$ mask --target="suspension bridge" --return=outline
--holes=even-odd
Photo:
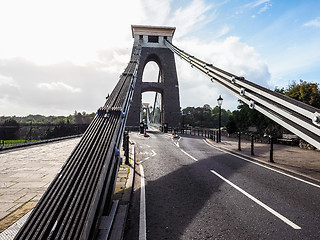
[[[179,87],[174,58],[175,54],[196,70],[206,75],[209,81],[217,83],[223,88],[228,90],[252,109],[255,109],[314,146],[320,150],[320,110],[265,88],[247,80],[243,77],[223,70],[188,53],[173,44],[172,39],[175,31],[174,27],[161,27],[132,25],[132,34],[134,41],[130,60],[115,87],[103,106],[98,109],[96,116],[84,134],[81,140],[67,160],[17,235],[15,239],[97,239],[99,235],[99,227],[103,218],[108,215],[112,204],[112,196],[119,165],[121,161],[120,150],[122,140],[126,126],[131,127],[139,126],[141,119],[141,93],[149,91],[155,91],[160,107],[153,106],[153,110],[158,109],[158,118],[172,127],[181,127],[181,117],[179,97]],[[150,60],[157,63],[160,69],[158,78],[158,82],[142,82],[142,78],[144,67]]]

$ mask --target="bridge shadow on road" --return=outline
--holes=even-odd
[[[196,162],[186,156],[180,151],[169,152],[175,160],[172,164],[168,165],[165,161],[158,163],[156,172],[149,172],[146,184],[147,228],[147,239],[256,239],[260,232],[268,232],[269,226],[277,230],[276,222],[270,221],[263,224],[259,230],[251,222],[257,219],[257,214],[266,211],[258,206],[251,206],[248,210],[248,198],[231,188],[221,179],[210,172],[213,169],[226,178],[230,179],[241,169],[245,167],[248,163],[244,161],[238,161],[236,165],[226,159],[231,156],[221,151],[213,151],[210,156],[203,154],[204,158],[199,157]],[[138,239],[137,235],[130,232],[130,227],[134,222],[138,225],[138,219],[129,219],[129,229],[124,239]],[[284,231],[280,230],[276,232],[277,239],[285,239],[286,236]],[[147,170],[151,162],[146,162],[143,164]],[[137,187],[135,196],[140,196],[140,189]],[[133,204],[139,204],[139,199],[133,199]],[[183,136],[187,138],[198,138],[194,136]],[[198,150],[201,157],[201,151],[205,152],[205,150]],[[154,134],[162,134],[156,131]],[[265,184],[269,184],[264,178]]]

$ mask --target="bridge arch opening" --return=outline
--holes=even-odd
[[[145,91],[147,92],[142,92],[142,98],[140,116],[141,121],[148,124],[155,125],[160,125],[163,119],[163,112],[162,97],[162,93],[157,91]]]
[[[157,82],[162,82],[161,73],[161,71],[157,62],[153,60],[151,60],[147,62],[144,67],[142,77],[142,82],[154,82],[159,83]]]

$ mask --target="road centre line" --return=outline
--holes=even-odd
[[[211,172],[227,183],[246,196],[262,207],[264,208],[271,213],[293,228],[297,230],[301,229],[301,227],[300,227],[288,219],[271,208],[262,202],[245,191],[222,176],[213,170],[210,170]]]
[[[204,142],[209,146],[219,151],[221,151],[227,154],[234,156],[243,160],[257,165],[273,171],[283,175],[289,177],[307,184],[311,185],[315,187],[320,188],[320,186],[316,184],[299,178],[286,173],[280,171],[264,165],[251,160],[245,158],[236,154],[234,154],[230,152],[223,150],[212,145],[205,141],[207,140],[203,139]]]
[[[140,204],[140,208],[139,227],[139,240],[146,240],[146,209],[145,190],[145,183],[144,170],[142,165],[140,163],[139,167],[140,166],[141,184]]]

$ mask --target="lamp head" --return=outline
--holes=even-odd
[[[221,106],[223,101],[223,99],[220,94],[219,97],[217,100],[219,106]]]

